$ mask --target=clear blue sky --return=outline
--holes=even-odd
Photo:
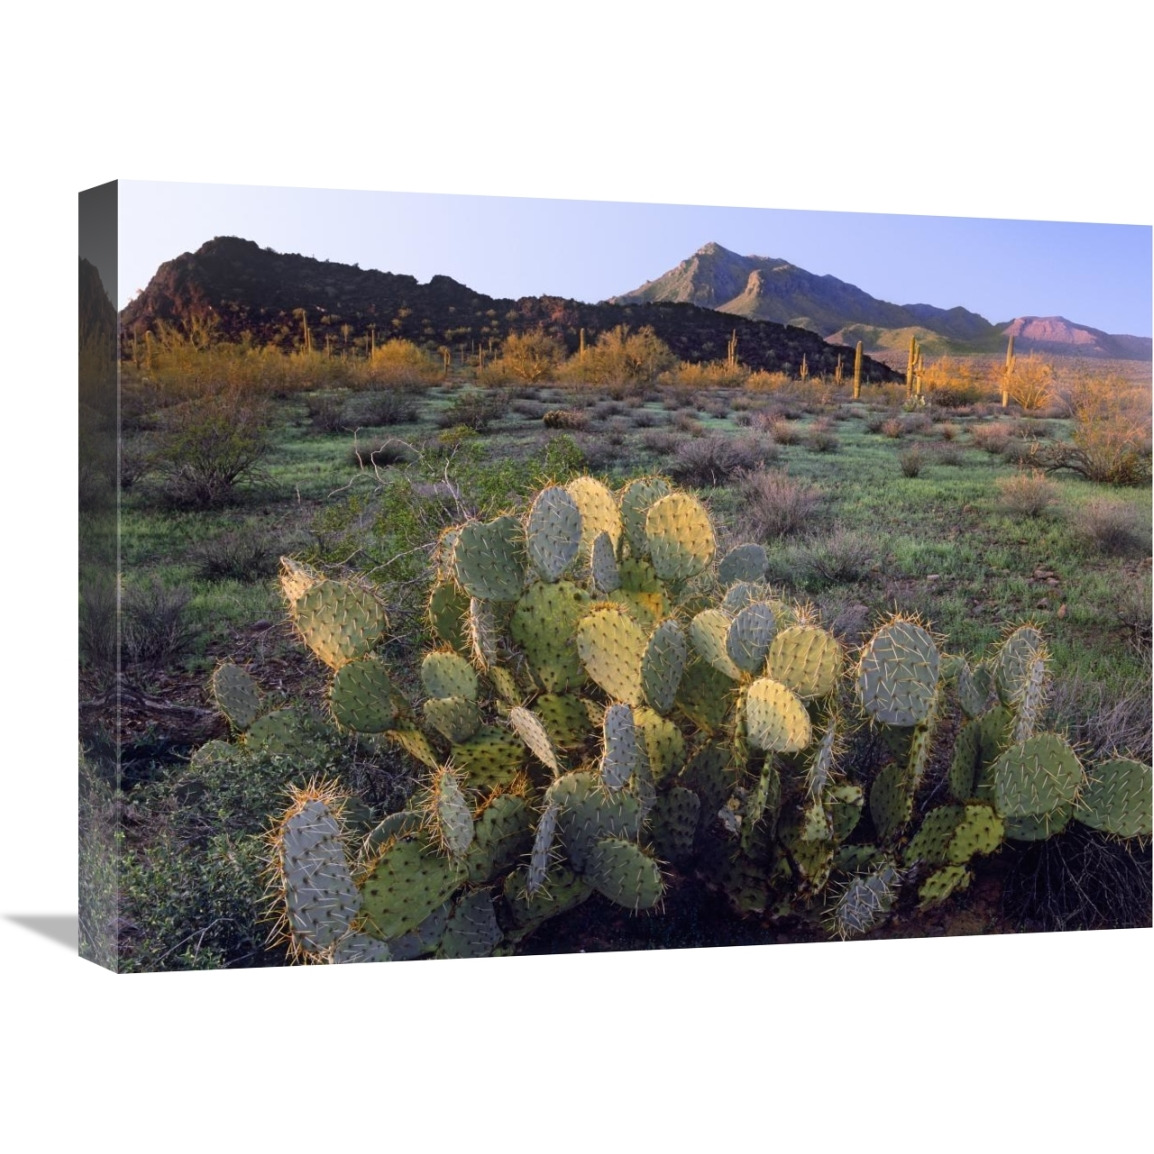
[[[497,298],[548,293],[592,302],[630,290],[672,268],[709,240],[737,252],[782,258],[817,274],[831,274],[887,301],[965,307],[997,323],[1021,315],[1056,315],[1113,333],[1151,336],[1151,228],[1146,226],[623,203],[125,181],[120,184],[120,308],[147,283],[159,265],[219,235],[237,235],[273,249],[414,276],[423,283],[439,272]]]

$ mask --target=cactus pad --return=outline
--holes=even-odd
[[[475,958],[489,956],[502,939],[502,933],[498,925],[492,897],[487,890],[482,889],[465,894],[458,899],[449,916],[441,942],[439,953],[443,958]]]
[[[828,925],[831,932],[843,939],[867,933],[880,925],[891,908],[896,897],[900,876],[896,868],[890,862],[883,862],[867,874],[851,878],[829,911]]]
[[[582,518],[576,502],[564,488],[554,486],[543,489],[534,501],[527,520],[526,533],[529,560],[545,582],[555,582],[578,556],[582,538]]]
[[[641,666],[647,643],[644,632],[628,613],[615,607],[605,606],[588,613],[578,624],[576,632],[577,650],[590,678],[612,698],[634,706],[642,704]]]
[[[606,837],[596,842],[589,854],[583,875],[595,889],[613,902],[635,911],[650,909],[660,901],[664,893],[664,884],[658,864],[634,842],[615,837]]]
[[[608,790],[615,791],[622,788],[628,781],[637,767],[639,756],[638,736],[632,709],[627,705],[611,705],[605,712],[603,728],[603,755],[600,768],[601,781]]]
[[[615,555],[613,544],[608,533],[602,532],[597,535],[592,544],[590,566],[594,586],[601,593],[607,594],[619,589],[621,582],[621,578]]]
[[[388,942],[415,930],[447,900],[465,881],[467,874],[463,865],[431,852],[417,839],[398,841],[381,855],[362,888],[362,907],[368,926]]]
[[[378,641],[388,623],[384,611],[369,592],[347,582],[327,580],[310,587],[295,603],[295,624],[302,639],[318,658],[334,669],[368,653]]]
[[[464,652],[469,648],[465,624],[471,599],[451,582],[443,582],[435,585],[430,595],[427,611],[429,622],[437,638],[458,652]]]
[[[477,700],[478,684],[476,671],[464,658],[453,652],[441,650],[426,654],[421,664],[421,681],[426,694],[431,698],[463,697],[471,701]]]
[[[744,699],[744,720],[746,736],[753,747],[764,751],[787,753],[800,751],[810,744],[812,732],[809,716],[803,704],[790,689],[771,678],[761,678],[750,685]]]
[[[614,496],[604,484],[589,476],[582,476],[566,484],[566,490],[580,511],[581,523],[580,551],[583,557],[589,557],[595,539],[601,533],[606,533],[615,552],[622,535],[623,529],[621,514]]]
[[[280,584],[291,613],[295,613],[295,605],[299,598],[313,586],[324,580],[323,576],[312,567],[283,555],[280,559]]]
[[[481,726],[481,714],[475,702],[465,697],[450,697],[448,698],[431,698],[424,703],[424,716],[427,724],[451,742],[457,744],[466,741],[477,733]]]
[[[754,543],[736,546],[721,561],[718,568],[718,580],[722,585],[727,587],[738,581],[749,582],[759,582],[764,579],[768,563],[768,557],[764,546]]]
[[[768,649],[765,669],[766,675],[788,686],[803,700],[825,697],[834,692],[842,672],[844,658],[841,645],[834,636],[822,628],[811,625],[795,625],[782,630],[773,637]]]
[[[452,762],[464,775],[469,787],[475,789],[503,789],[512,786],[526,759],[525,745],[517,736],[500,727],[481,727],[471,738],[452,746]]]
[[[224,663],[216,669],[211,680],[212,694],[219,708],[237,730],[246,730],[259,716],[261,705],[260,693],[256,683],[248,673],[233,663]]]
[[[716,539],[706,510],[696,498],[686,493],[673,492],[654,503],[647,513],[645,530],[653,567],[659,578],[668,581],[684,581],[708,568],[716,552]]]
[[[469,522],[460,529],[452,546],[452,570],[459,585],[472,597],[496,601],[515,601],[521,594],[525,578],[526,559],[524,535],[521,525],[515,518],[506,515],[487,523]]]
[[[1003,817],[1028,817],[1054,812],[1074,802],[1083,783],[1082,767],[1072,747],[1061,737],[1055,734],[1042,734],[1011,746],[994,764],[992,770],[995,807]]]
[[[659,713],[666,714],[673,708],[677,691],[688,657],[688,643],[681,627],[674,619],[668,619],[660,624],[648,638],[641,666],[642,689],[646,700],[651,707]]]
[[[510,634],[529,660],[537,679],[547,692],[558,693],[579,687],[586,678],[575,643],[575,634],[578,623],[587,611],[591,599],[586,592],[570,582],[562,581],[552,584],[534,582],[517,603],[510,622]]]
[[[620,505],[624,531],[633,557],[640,558],[648,555],[649,545],[645,532],[646,519],[649,509],[654,503],[672,492],[669,482],[659,477],[644,477],[630,482],[621,492]]]
[[[680,786],[675,786],[665,793],[658,796],[652,812],[652,829],[655,848],[662,857],[672,860],[679,860],[690,855],[693,850],[701,809],[699,796],[691,790]]]
[[[745,674],[752,674],[759,671],[765,659],[776,630],[776,621],[771,607],[766,602],[754,602],[741,609],[734,617],[728,628],[725,641],[726,651],[731,661]]]
[[[649,771],[655,782],[660,783],[676,774],[685,762],[686,752],[686,743],[681,731],[673,722],[646,708],[640,708],[634,711],[634,718]]]
[[[912,813],[912,793],[906,775],[906,767],[893,763],[881,769],[870,789],[869,799],[870,813],[880,842],[886,843],[893,840],[909,820]]]
[[[395,724],[397,715],[393,699],[394,689],[383,662],[372,655],[347,663],[336,672],[330,688],[330,706],[333,716],[340,726],[358,733],[383,733]]]
[[[1084,825],[1121,838],[1152,837],[1152,802],[1151,767],[1131,759],[1115,758],[1095,766],[1085,789],[1079,799],[1074,815]]]
[[[688,632],[690,641],[695,651],[715,669],[733,681],[741,681],[742,671],[729,654],[727,642],[731,621],[728,615],[717,609],[705,609],[696,615],[690,623]]]
[[[938,904],[954,893],[967,888],[973,876],[970,870],[963,864],[952,864],[936,870],[923,880],[918,889],[919,908],[926,909]]]
[[[733,681],[704,661],[694,658],[689,661],[680,681],[676,696],[676,705],[695,725],[709,733],[715,732],[723,727],[735,696],[735,687]]]
[[[992,670],[997,693],[1003,704],[1013,706],[1020,702],[1029,680],[1030,667],[1038,656],[1046,656],[1046,648],[1040,632],[1034,626],[1026,625],[1014,630],[1002,643],[993,659]]]
[[[597,777],[590,772],[582,771],[565,775],[552,784],[546,794],[547,803],[554,803],[559,807],[558,824],[560,835],[572,867],[580,873],[584,872],[588,857],[595,843],[603,837],[620,837],[635,839],[638,835],[641,823],[640,803],[636,797],[624,789],[610,795],[599,789]]]
[[[866,646],[858,666],[857,685],[863,707],[878,721],[889,725],[910,727],[926,720],[936,691],[939,668],[939,654],[930,634],[914,622],[899,618],[882,627]]]
[[[545,727],[539,718],[527,709],[517,706],[509,710],[509,720],[516,733],[537,758],[556,774],[560,774],[560,764]]]

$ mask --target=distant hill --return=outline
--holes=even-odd
[[[144,290],[120,313],[123,332],[141,334],[161,322],[180,326],[193,317],[212,317],[220,337],[293,349],[303,340],[302,309],[315,347],[365,346],[396,335],[434,349],[442,345],[455,349],[496,348],[507,334],[542,328],[558,337],[572,353],[577,350],[581,328],[590,342],[618,325],[651,326],[680,359],[693,362],[723,359],[732,332],[737,331],[739,361],[750,368],[796,372],[804,355],[811,373],[834,373],[839,355],[849,370],[854,350],[829,344],[811,331],[678,302],[584,303],[558,297],[491,298],[442,275],[422,285],[413,276],[379,271],[292,254],[281,254],[241,238],[219,237],[162,265]],[[888,367],[867,357],[863,372],[867,381],[886,381],[897,377]]]
[[[808,328],[832,342],[853,345],[860,339],[867,350],[878,351],[894,348],[916,334],[928,354],[995,352],[1005,347],[1007,336],[1013,331],[1017,350],[1127,359],[1152,359],[1152,339],[1109,334],[1059,318],[1022,317],[998,325],[962,307],[946,309],[927,304],[898,305],[876,299],[858,287],[830,275],[819,276],[781,259],[739,255],[712,241],[672,269],[632,291],[610,298],[616,304],[668,301],[691,303],[729,314]]]

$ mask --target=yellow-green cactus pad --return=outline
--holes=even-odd
[[[804,700],[826,697],[834,692],[842,673],[844,658],[842,646],[834,636],[820,627],[809,625],[796,625],[779,631],[769,645],[765,668],[766,674],[788,686]]]
[[[531,585],[517,603],[510,622],[510,633],[515,643],[524,651],[536,679],[547,692],[558,693],[581,686],[587,680],[575,640],[577,625],[586,612],[590,603],[589,594],[571,582],[560,581],[555,583],[538,582]]]
[[[625,534],[633,557],[638,558],[648,555],[649,546],[645,531],[646,518],[650,507],[658,500],[670,494],[672,490],[668,482],[661,477],[644,477],[632,481],[621,491],[620,504]]]
[[[330,690],[330,706],[334,717],[340,726],[358,733],[384,733],[396,724],[396,713],[393,700],[394,689],[383,662],[371,655],[343,665],[334,676]]]
[[[726,614],[717,609],[704,609],[690,621],[688,632],[690,642],[699,656],[724,675],[734,681],[742,680],[742,671],[729,654],[727,642],[732,621]]]
[[[540,720],[531,711],[519,706],[510,709],[509,720],[516,733],[535,756],[556,774],[560,773],[560,764],[545,727]]]
[[[1083,824],[1121,838],[1152,837],[1152,767],[1128,758],[1114,758],[1094,766],[1087,785],[1079,798],[1074,816]]]
[[[595,538],[604,531],[609,537],[615,551],[623,533],[621,514],[614,496],[604,484],[589,476],[582,476],[566,484],[566,490],[579,509],[581,518],[581,530],[580,551],[582,557],[589,557]]]
[[[310,587],[296,602],[295,625],[302,639],[318,658],[334,669],[367,654],[378,641],[387,625],[385,611],[368,591],[348,582],[327,580]]]
[[[754,748],[768,752],[790,753],[800,751],[809,745],[812,735],[810,718],[802,702],[788,687],[771,678],[762,678],[749,685],[744,698],[744,722],[747,739]]]
[[[514,601],[520,596],[525,582],[526,559],[524,532],[520,522],[511,516],[502,516],[488,523],[469,522],[460,529],[452,546],[452,569],[457,582],[472,597],[497,601]]]
[[[454,652],[442,650],[426,654],[422,662],[421,677],[423,687],[427,695],[432,698],[464,697],[472,701],[477,700],[478,684],[477,673],[468,661]]]
[[[1075,802],[1085,778],[1078,757],[1067,741],[1057,734],[1041,734],[1010,747],[993,765],[992,770],[995,807],[1000,815],[1010,818],[1035,816],[1057,811]]]
[[[703,504],[689,493],[673,492],[653,503],[646,517],[646,535],[653,567],[659,578],[669,581],[684,581],[704,571],[711,563],[716,552],[716,540],[711,522]]]
[[[577,649],[589,677],[613,699],[632,705],[641,705],[643,700],[641,666],[648,640],[641,628],[626,611],[615,606],[605,605],[591,611],[579,622],[576,632]]]

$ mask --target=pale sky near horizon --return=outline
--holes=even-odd
[[[1058,316],[1109,332],[1151,336],[1151,226],[628,203],[224,185],[121,181],[118,308],[144,287],[160,265],[220,235],[240,236],[276,250],[415,276],[421,284],[440,273],[496,298],[548,294],[593,302],[630,290],[672,268],[710,240],[739,253],[774,257],[855,285],[879,299],[901,304],[928,303],[945,309],[961,305],[995,323],[1023,315]]]

